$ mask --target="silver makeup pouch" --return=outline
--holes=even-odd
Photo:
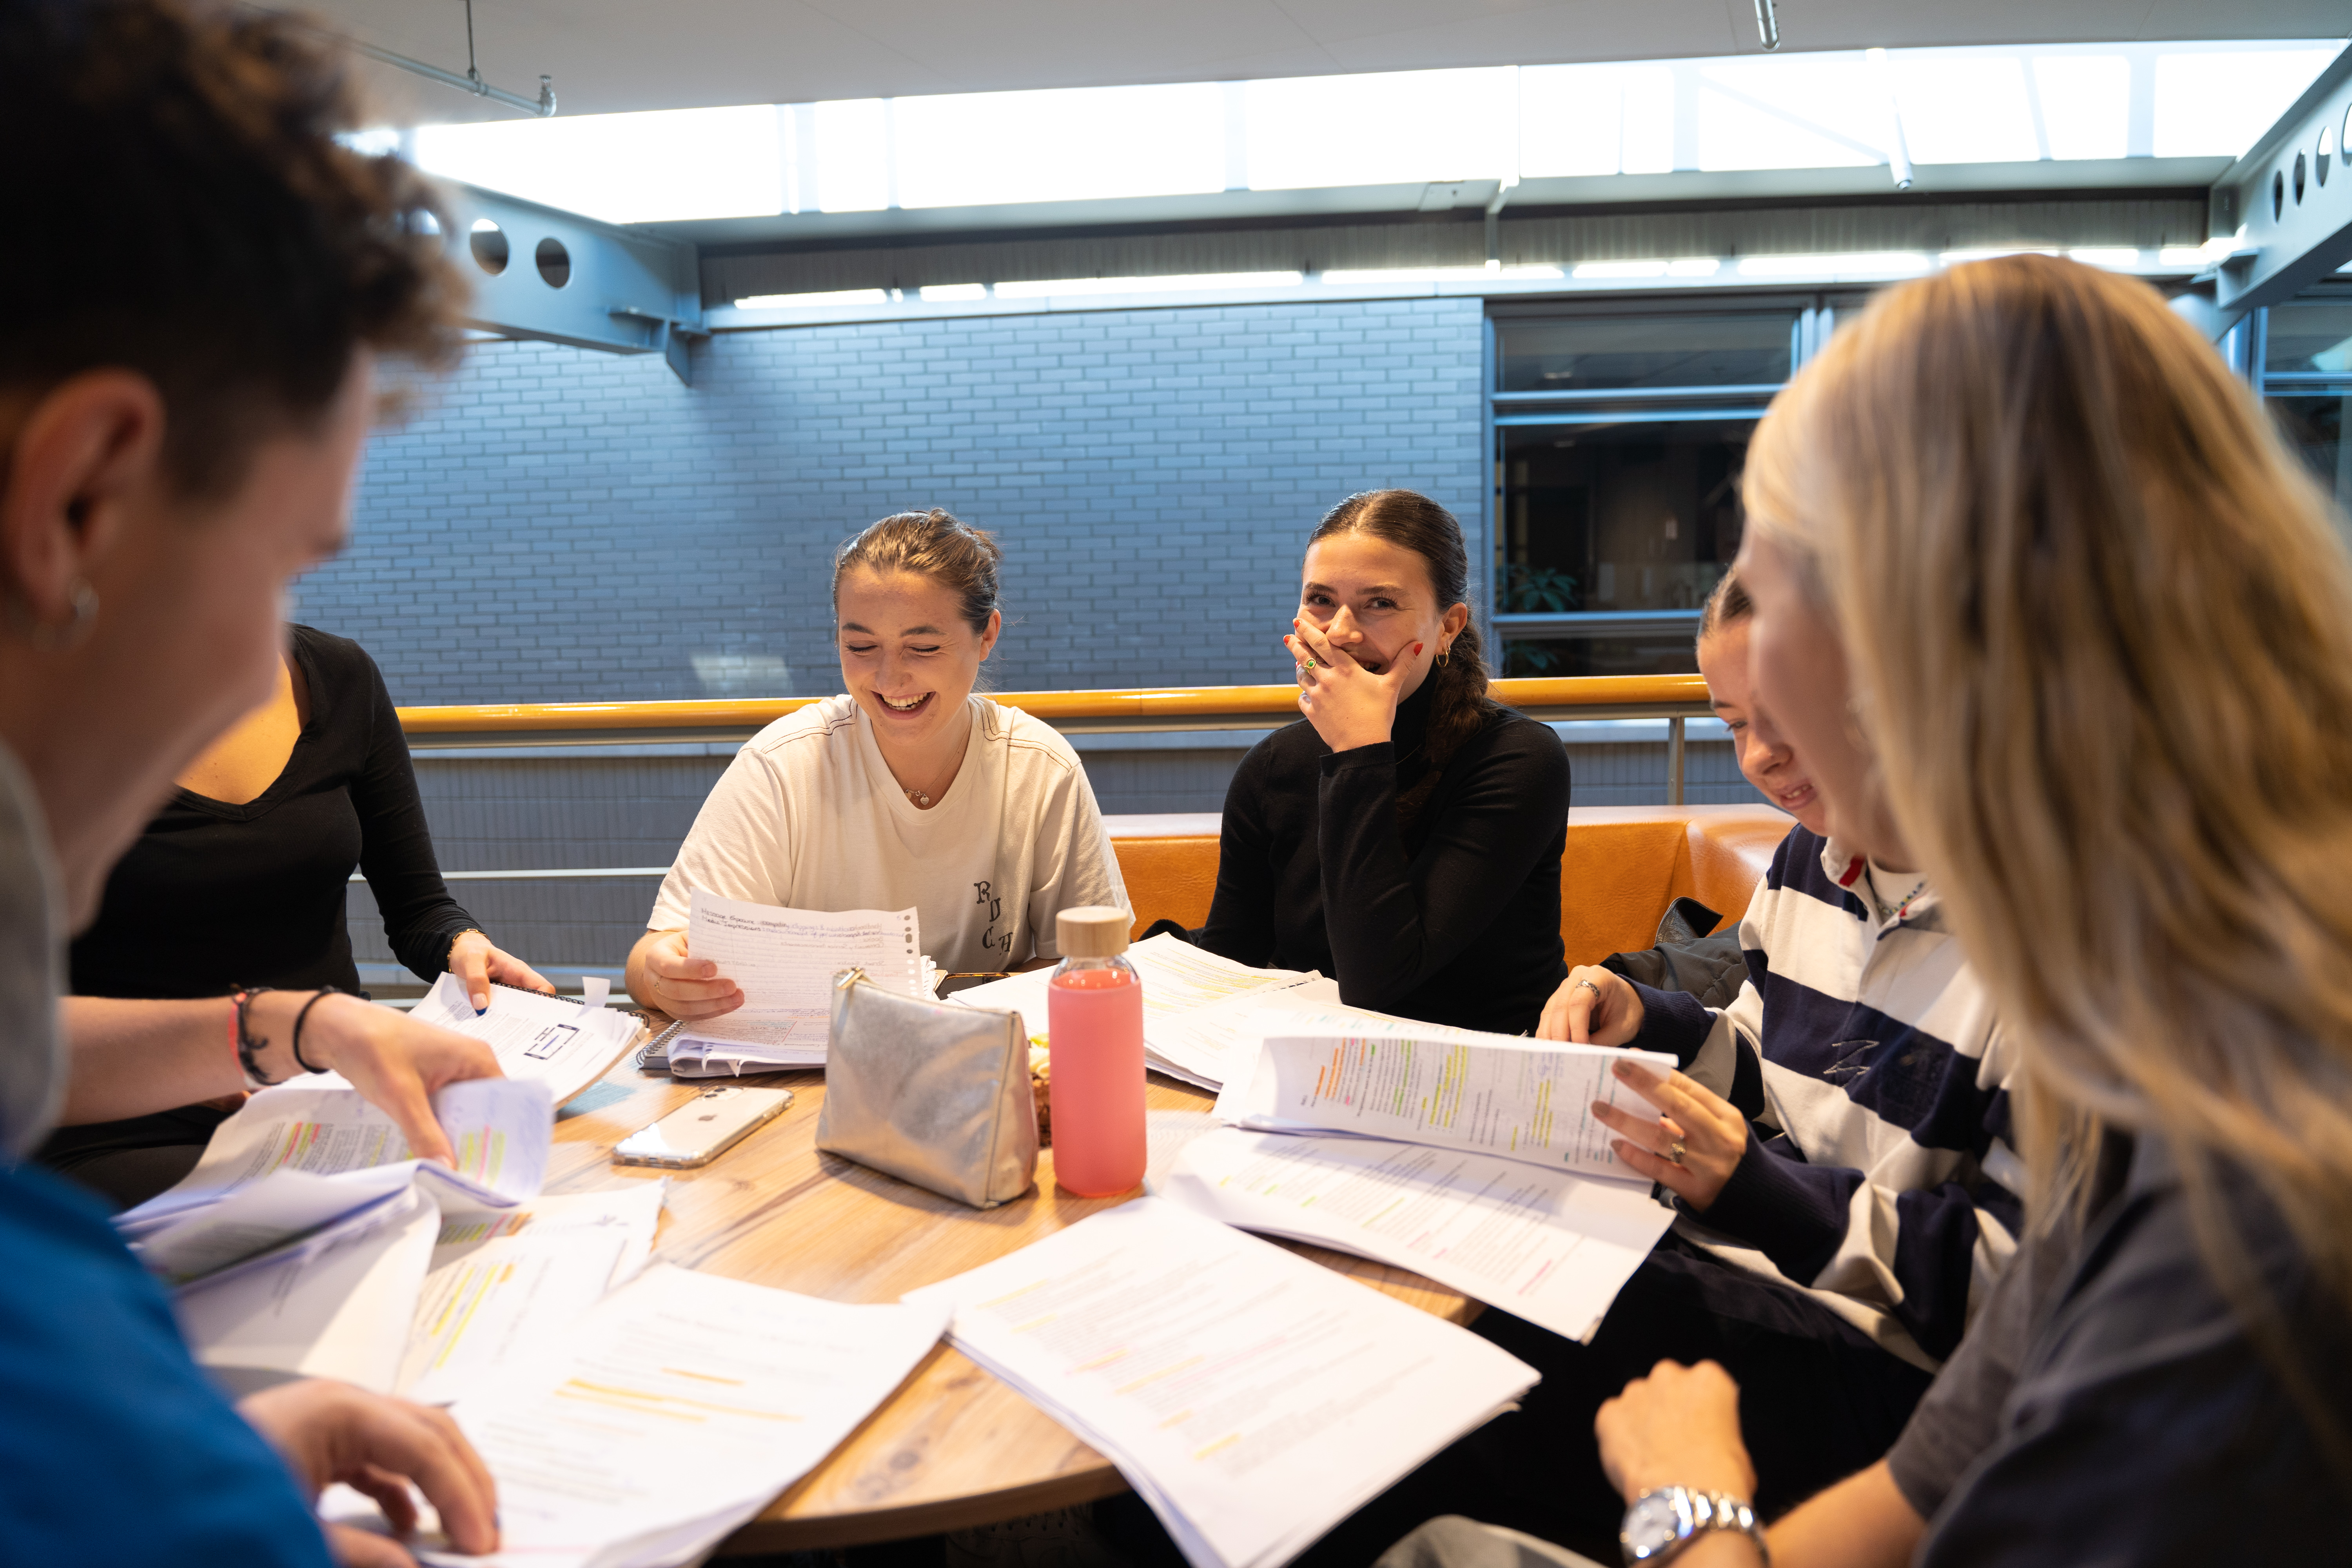
[[[835,976],[824,1091],[815,1146],[980,1208],[992,1207],[1024,1194],[1033,1185],[1040,1140],[1028,1070],[1028,1040],[1019,1014],[916,999],[877,985],[855,968]]]

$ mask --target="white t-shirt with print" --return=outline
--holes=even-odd
[[[1034,958],[1058,960],[1055,917],[1066,907],[1129,904],[1111,843],[1079,758],[1058,732],[1025,713],[972,695],[971,732],[962,765],[946,793],[930,810],[918,810],[889,773],[866,714],[845,693],[810,705],[770,725],[746,744],[709,796],[660,889],[648,926],[657,931],[688,927],[692,889],[758,904],[817,910],[918,909],[922,948],[944,972],[1002,972]]]

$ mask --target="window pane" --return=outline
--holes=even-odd
[[[1579,613],[1698,609],[1738,552],[1743,520],[1738,482],[1756,421],[1742,419],[1505,428],[1496,610],[1507,613]],[[1677,631],[1593,642],[1542,644],[1555,664],[1523,673],[1643,673],[1691,669],[1688,633]],[[1526,665],[1532,648],[1514,651],[1517,665]]]
[[[2266,333],[2265,369],[2276,372],[2326,372],[2341,374],[2352,370],[2352,301],[2285,304],[2270,310]]]
[[[2348,413],[2352,413],[2352,394],[2327,394],[2304,396],[2273,397],[2266,401],[2290,443],[2300,452],[2324,487],[2331,493],[2337,510],[2339,529],[2345,526],[2344,514],[2352,509],[2352,447],[2344,440]],[[2273,310],[2273,323],[2280,312]]]
[[[1790,374],[1796,311],[1749,314],[1601,317],[1564,321],[1497,322],[1501,391],[1546,392],[1780,383]]]

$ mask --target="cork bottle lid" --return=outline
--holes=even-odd
[[[1115,956],[1126,951],[1129,944],[1130,918],[1125,910],[1110,906],[1087,906],[1063,910],[1057,914],[1057,945],[1064,957],[1097,958]]]

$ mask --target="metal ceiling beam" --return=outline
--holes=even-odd
[[[2216,339],[2252,310],[2281,302],[2352,260],[2352,171],[2345,168],[2343,140],[2352,104],[2352,49],[2346,49],[2319,77],[2268,132],[2213,185],[2210,199],[2211,228],[2216,236],[2241,235],[2240,248],[2219,266],[2208,330]]]
[[[450,252],[475,286],[468,324],[500,334],[626,354],[659,353],[683,382],[688,379],[688,342],[705,335],[698,252],[691,243],[630,229],[475,186],[446,182]]]

